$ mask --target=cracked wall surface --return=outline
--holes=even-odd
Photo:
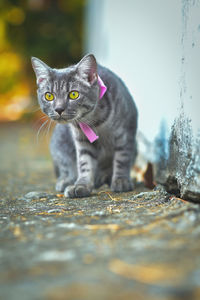
[[[182,111],[179,117],[175,120],[171,130],[171,134],[169,142],[169,157],[166,161],[165,159],[159,161],[157,168],[157,182],[164,184],[166,187],[167,191],[174,193],[186,199],[192,199],[190,200],[200,201],[200,143],[199,134],[197,137],[193,137],[192,131],[191,124],[190,120],[186,117],[183,111]]]
[[[156,181],[165,185],[168,191],[179,195],[183,198],[196,201],[200,201],[200,125],[197,117],[196,116],[198,109],[197,101],[199,96],[190,78],[191,72],[197,71],[200,75],[200,68],[194,68],[195,60],[200,56],[195,54],[196,48],[200,50],[199,40],[200,36],[199,32],[200,28],[199,20],[196,17],[198,11],[200,14],[200,2],[195,0],[182,0],[182,32],[181,41],[182,51],[180,77],[180,112],[178,116],[174,121],[171,132],[168,144],[168,148],[169,152],[168,157],[164,151],[164,147],[166,140],[164,137],[165,132],[161,131],[160,137],[156,140],[161,143],[155,142],[155,146],[157,153]],[[193,76],[193,81],[196,79]]]

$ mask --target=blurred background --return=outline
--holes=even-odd
[[[56,1],[52,0],[1,0],[0,3],[0,122],[17,121],[28,121],[32,119],[37,119],[40,115],[39,111],[36,112],[37,107],[35,77],[30,61],[30,56],[36,56],[43,60],[53,67],[64,67],[76,62],[80,59],[83,51],[83,17],[86,4],[85,0],[60,0]]]

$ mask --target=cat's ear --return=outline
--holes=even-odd
[[[40,85],[43,81],[43,83],[48,79],[50,71],[50,67],[48,66],[43,62],[39,59],[35,57],[31,57],[31,59],[32,65],[36,75],[37,80],[37,84]]]
[[[78,72],[82,78],[86,80],[91,84],[92,84],[96,81],[98,77],[97,72],[97,63],[95,58],[94,55],[90,54],[89,54],[85,56],[84,56],[80,62],[78,63],[77,68]]]

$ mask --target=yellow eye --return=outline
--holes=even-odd
[[[54,100],[54,95],[52,93],[46,92],[45,94],[45,98],[47,101],[51,101]]]
[[[69,98],[73,100],[77,99],[79,97],[79,93],[76,91],[71,91],[69,94]]]

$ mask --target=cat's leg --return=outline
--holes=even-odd
[[[77,163],[78,177],[74,185],[69,186],[66,188],[64,193],[66,197],[74,198],[79,197],[86,197],[90,195],[92,190],[94,186],[94,176],[97,163],[97,157],[96,153],[95,148],[92,144],[84,143],[78,143],[76,144],[77,152]]]
[[[76,162],[76,156],[75,147],[72,139],[70,130],[67,125],[59,124],[57,124],[53,133],[50,146],[51,154],[53,159],[55,172],[57,178],[56,187],[55,187],[57,191],[62,192],[64,191],[67,186],[73,184],[75,181],[77,177]]]
[[[113,172],[111,186],[111,190],[115,192],[125,192],[133,190],[133,183],[130,177],[130,171],[133,164],[135,160],[137,153],[136,141],[135,141],[134,137],[127,137],[127,141],[125,144],[123,143],[124,139],[124,137],[120,140],[119,138],[117,141],[114,154],[113,167]]]
[[[75,175],[74,177],[75,171],[71,165],[69,160],[65,158],[58,166],[58,161],[54,161],[54,168],[59,170],[58,174],[57,179],[57,181],[55,187],[56,191],[60,192],[64,192],[64,191],[67,186],[73,184],[76,179]],[[65,153],[60,153],[61,155]],[[63,157],[64,159],[64,154]]]
[[[108,168],[101,169],[101,168],[98,169],[95,175],[95,188],[98,189],[100,187],[105,184],[109,185],[111,184],[112,172],[112,167],[108,167]]]

